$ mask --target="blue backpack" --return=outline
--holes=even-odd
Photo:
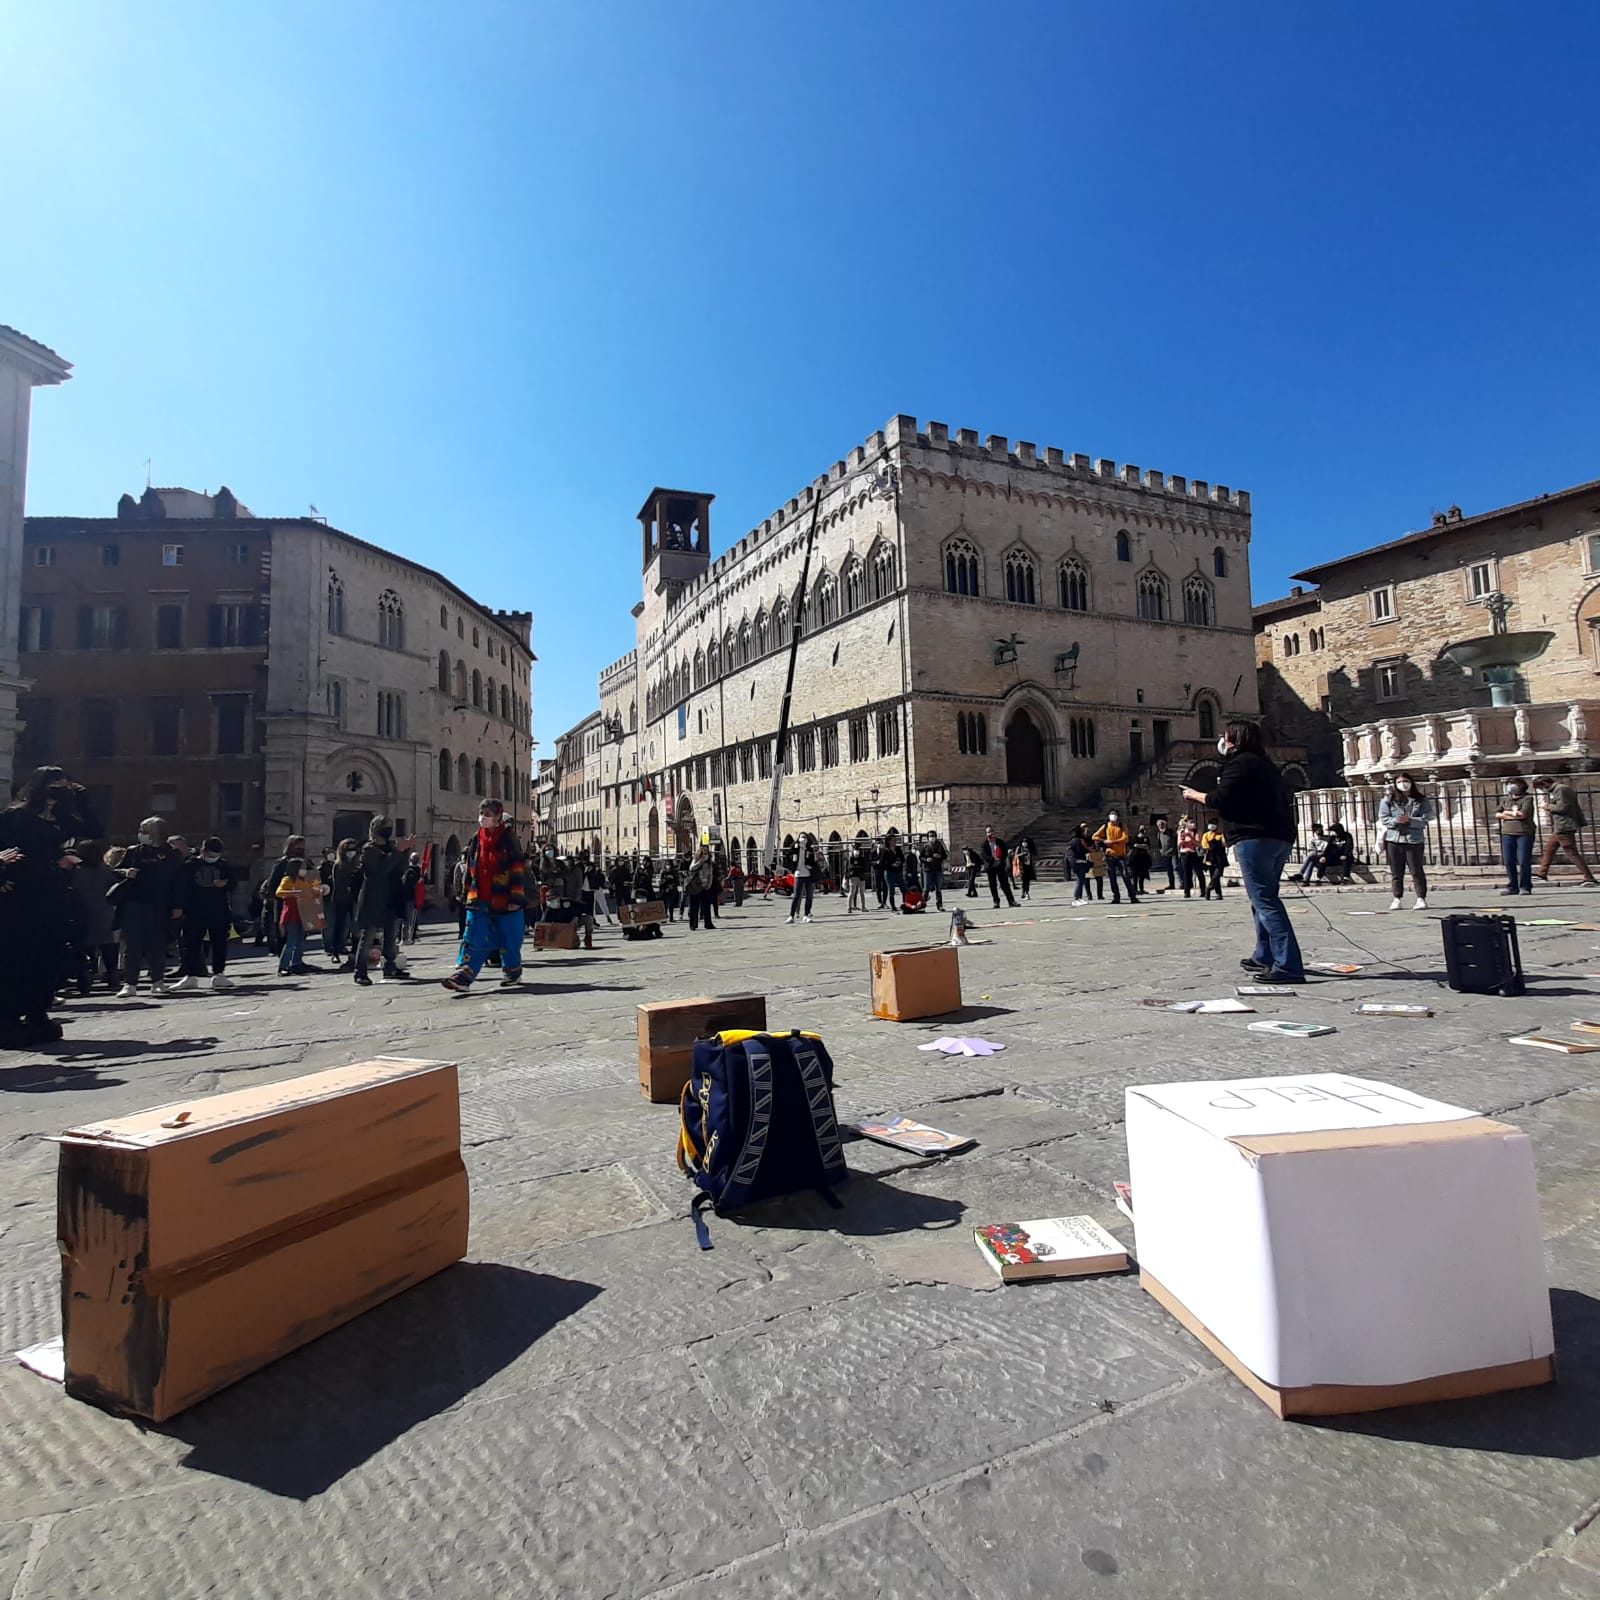
[[[798,1190],[815,1189],[836,1207],[839,1203],[827,1187],[847,1180],[832,1091],[833,1063],[820,1038],[795,1031],[782,1035],[735,1030],[695,1041],[692,1073],[682,1097],[678,1166],[701,1189],[692,1209],[702,1250],[712,1248],[701,1213],[708,1204],[720,1215],[755,1202]]]

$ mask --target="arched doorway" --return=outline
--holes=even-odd
[[[1198,736],[1201,740],[1212,741],[1216,739],[1218,731],[1218,709],[1215,700],[1209,695],[1203,695],[1196,701]]]
[[[681,856],[692,857],[698,842],[696,831],[694,807],[688,795],[681,795],[678,799],[675,831],[677,853]]]
[[[453,833],[446,840],[443,853],[444,863],[444,883],[447,888],[453,883],[454,871],[461,854],[461,844],[458,836]]]
[[[658,808],[653,805],[649,811],[647,823],[647,846],[648,854],[652,857],[658,856],[660,849],[660,820]]]
[[[1033,716],[1024,708],[1019,707],[1006,722],[1004,734],[1006,749],[1006,780],[1008,784],[1037,786],[1042,789],[1045,779],[1044,736]]]

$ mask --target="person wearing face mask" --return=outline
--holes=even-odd
[[[467,930],[460,944],[457,969],[441,985],[456,994],[466,994],[491,954],[499,954],[502,986],[509,987],[521,982],[527,904],[524,856],[512,829],[505,825],[502,802],[490,799],[481,803],[478,830],[467,846]]]
[[[361,884],[359,849],[356,839],[347,838],[340,841],[335,851],[329,885],[328,926],[324,934],[324,948],[334,960],[342,963],[337,970],[350,970],[354,963],[349,957],[352,943],[355,907]]]
[[[1010,883],[1010,852],[1007,843],[991,827],[986,830],[982,851],[982,862],[995,910],[1000,908],[1000,892],[1004,893],[1008,905],[1014,908],[1017,904]]]
[[[404,980],[409,974],[398,966],[397,926],[398,879],[406,867],[411,840],[395,841],[393,820],[380,814],[370,821],[368,841],[363,849],[360,864],[362,880],[355,907],[356,942],[353,957],[353,975],[355,984],[367,987],[372,982],[367,969],[370,950],[382,944],[383,976],[386,981]]]
[[[1230,720],[1217,744],[1222,763],[1214,790],[1208,793],[1185,787],[1183,796],[1219,816],[1251,909],[1256,937],[1255,950],[1240,963],[1261,982],[1290,984],[1305,981],[1303,958],[1280,892],[1281,876],[1296,836],[1292,801],[1282,776],[1265,751],[1258,727],[1248,722]]]
[[[1500,830],[1502,861],[1509,884],[1502,894],[1531,894],[1532,851],[1534,839],[1534,803],[1524,779],[1512,778],[1505,784],[1505,801],[1496,814]]]
[[[1110,811],[1104,824],[1093,835],[1094,840],[1103,845],[1113,902],[1120,904],[1122,899],[1119,883],[1127,888],[1129,904],[1138,904],[1138,896],[1128,869],[1129,833],[1122,825],[1118,811]]]
[[[14,1048],[61,1039],[63,1028],[48,1015],[57,987],[68,977],[71,965],[69,941],[73,916],[71,874],[80,859],[68,846],[102,831],[83,790],[60,767],[43,767],[30,774],[12,804],[0,814],[0,1047]]]
[[[280,904],[276,896],[277,889],[287,872],[289,861],[305,858],[306,852],[306,841],[303,835],[294,834],[287,837],[283,853],[267,872],[258,889],[258,903],[261,908],[256,945],[265,942],[275,956],[281,951],[282,941]]]
[[[1547,882],[1558,849],[1563,850],[1578,868],[1586,885],[1594,886],[1598,883],[1577,843],[1577,833],[1588,825],[1588,819],[1572,786],[1565,781],[1546,775],[1533,779],[1533,788],[1545,802],[1550,825],[1550,833],[1537,874],[1541,882]]]
[[[181,865],[168,846],[164,819],[152,816],[140,824],[137,843],[129,850],[119,871],[120,883],[117,901],[121,914],[121,932],[124,955],[123,988],[118,992],[121,998],[136,998],[140,974],[148,968],[152,995],[166,994],[165,973],[166,949],[173,923],[181,914],[182,885]]]
[[[230,896],[240,876],[236,868],[224,859],[222,839],[213,835],[205,840],[197,856],[180,864],[183,916],[182,931],[183,975],[174,988],[181,990],[197,990],[205,973],[205,946],[209,943],[211,987],[217,991],[232,987],[225,971],[231,926]]]
[[[1402,909],[1405,878],[1408,868],[1417,894],[1413,910],[1426,910],[1427,885],[1424,864],[1426,825],[1434,818],[1434,810],[1409,774],[1403,772],[1392,775],[1379,807],[1378,824],[1390,872],[1392,893],[1391,911]]]

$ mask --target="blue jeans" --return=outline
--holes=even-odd
[[[939,910],[943,910],[944,871],[942,865],[924,865],[924,895],[933,897]]]
[[[1510,889],[1531,892],[1531,873],[1533,838],[1531,834],[1518,835],[1501,835],[1502,862],[1505,868]]]
[[[305,934],[304,924],[297,920],[286,924],[282,927],[283,941],[279,969],[280,975],[287,975],[293,968],[303,965]]]
[[[526,913],[520,909],[497,914],[487,907],[469,906],[465,932],[458,955],[458,973],[475,979],[489,955],[498,950],[500,954],[503,974],[515,974],[522,970],[522,946],[526,928]]]
[[[1107,875],[1110,881],[1113,901],[1120,904],[1119,883],[1126,888],[1130,903],[1138,903],[1131,875],[1125,858],[1107,854],[1106,859]]]
[[[814,881],[811,876],[795,878],[792,896],[790,918],[800,915],[811,916],[813,907]]]
[[[1234,846],[1235,862],[1252,911],[1256,936],[1253,960],[1264,962],[1298,980],[1304,977],[1303,958],[1288,915],[1281,900],[1279,884],[1291,847],[1287,841],[1268,839],[1239,840]]]
[[[1081,899],[1086,900],[1091,897],[1088,887],[1089,864],[1087,860],[1080,862],[1073,862],[1072,867],[1075,880],[1074,903]]]

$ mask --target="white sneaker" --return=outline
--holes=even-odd
[[[136,985],[125,983],[121,987],[117,992],[117,998],[127,999],[137,997],[138,991]]]
[[[803,922],[806,924],[810,924],[813,922],[813,918],[810,914],[804,915]]]
[[[793,913],[786,918],[786,925],[792,925],[796,922]]]
[[[212,977],[210,986],[214,990],[225,990],[230,989],[234,986],[232,980],[222,974],[217,974]]]
[[[172,987],[162,981],[161,983],[152,983],[150,992],[154,995],[167,995]]]
[[[1428,910],[1426,900],[1420,897],[1415,902],[1412,909],[1415,911],[1424,911]]]
[[[1388,909],[1391,911],[1397,911],[1402,909],[1402,899],[1396,896],[1391,902]]]
[[[189,992],[200,989],[200,981],[195,975],[186,975],[170,987],[175,991]]]

